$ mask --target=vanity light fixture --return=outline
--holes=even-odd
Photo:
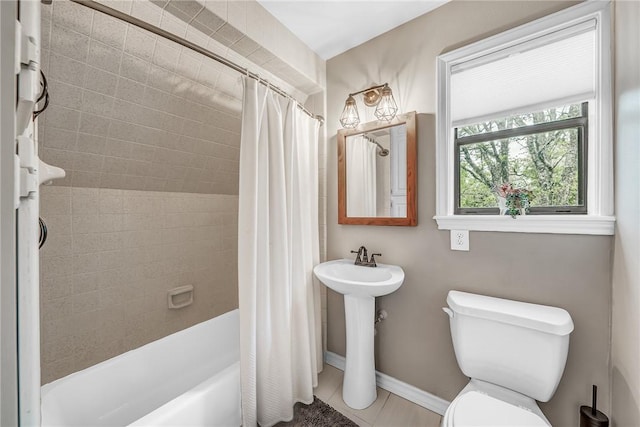
[[[393,97],[391,89],[386,82],[385,84],[374,86],[354,93],[350,93],[345,103],[345,106],[340,118],[341,125],[345,128],[356,128],[360,122],[360,119],[354,95],[362,94],[364,104],[369,107],[376,107],[374,114],[378,120],[390,121],[395,117],[398,110],[397,105]]]
[[[386,83],[381,92],[381,97],[374,113],[378,120],[382,120],[391,121],[396,115],[398,109],[391,90]]]

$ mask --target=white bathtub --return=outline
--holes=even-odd
[[[239,355],[239,330],[238,309],[161,339],[45,385],[42,388],[42,426],[110,426],[241,426]]]

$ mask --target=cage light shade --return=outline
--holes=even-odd
[[[393,97],[392,92],[388,85],[385,85],[382,90],[381,98],[378,104],[374,113],[376,117],[379,120],[391,121],[396,115],[398,109],[395,101]]]
[[[340,118],[340,122],[344,128],[353,128],[357,127],[360,122],[360,120],[355,100],[350,94],[345,103],[345,106]]]

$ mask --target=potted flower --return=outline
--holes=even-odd
[[[495,187],[495,192],[498,198],[498,203],[500,210],[500,215],[509,214],[513,219],[518,215],[530,214],[530,202],[533,198],[533,193],[529,190],[522,188],[514,188],[512,184],[507,182]]]

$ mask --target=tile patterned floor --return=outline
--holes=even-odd
[[[422,407],[382,389],[378,388],[377,400],[370,406],[363,410],[356,410],[348,407],[342,399],[342,385],[343,371],[325,363],[323,372],[319,376],[318,386],[314,391],[316,396],[353,421],[361,427],[440,427],[441,416]]]

